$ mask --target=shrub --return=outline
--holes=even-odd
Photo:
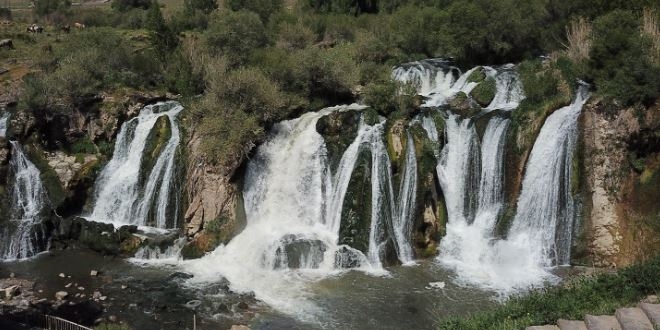
[[[146,20],[146,26],[150,31],[150,40],[157,53],[163,57],[178,46],[178,39],[177,37],[166,23],[163,17],[158,3],[154,0],[154,2],[147,13]]]
[[[271,14],[280,10],[282,6],[282,0],[228,0],[225,5],[230,9],[234,11],[246,10],[251,11],[258,14],[258,15],[263,22],[267,22]]]
[[[640,33],[640,21],[629,11],[615,10],[597,19],[594,23],[594,38],[589,65],[591,76],[599,93],[605,96],[619,101],[624,105],[631,105],[638,102],[650,103],[657,97],[660,89],[660,66],[651,63],[652,53],[652,42],[648,37]]]
[[[207,14],[218,8],[217,1],[215,0],[184,0],[184,5],[187,10],[199,10]]]
[[[268,40],[264,26],[257,14],[249,11],[221,11],[212,17],[212,22],[205,34],[205,41],[211,53],[218,53],[227,57],[230,65],[237,65],[245,63],[254,49],[263,47],[268,44]]]
[[[128,11],[135,8],[146,9],[150,8],[152,4],[151,0],[113,0],[111,4],[111,8],[118,11],[123,12]]]
[[[37,0],[33,3],[35,4],[34,11],[39,16],[44,16],[56,12],[61,12],[65,11],[71,7],[71,2],[68,0]]]

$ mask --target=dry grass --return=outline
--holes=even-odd
[[[591,36],[592,30],[591,23],[581,16],[572,20],[568,25],[566,30],[568,44],[564,45],[566,48],[566,53],[569,58],[576,62],[579,62],[588,59],[591,46]]]
[[[643,12],[643,18],[642,33],[650,37],[653,43],[653,48],[652,59],[656,64],[660,64],[660,26],[658,23],[658,13],[654,9],[646,8]]]

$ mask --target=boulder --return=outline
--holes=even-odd
[[[64,300],[68,295],[69,294],[65,291],[59,291],[55,293],[55,298],[58,300]]]

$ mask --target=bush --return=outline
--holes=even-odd
[[[167,24],[166,24],[159,6],[155,0],[153,4],[147,13],[146,20],[146,26],[150,31],[150,40],[157,53],[163,58],[170,52],[177,47],[179,41],[177,37]]]
[[[71,7],[71,2],[68,0],[37,0],[33,3],[35,4],[34,11],[39,16],[45,16],[52,13],[57,12],[63,12],[67,10]]]
[[[234,11],[247,10],[257,13],[263,22],[267,22],[271,14],[280,10],[282,6],[282,0],[228,0],[225,5],[230,9]]]
[[[123,12],[128,11],[135,8],[146,9],[150,8],[152,4],[151,0],[113,0],[111,4],[111,8],[118,11]]]
[[[205,40],[210,52],[216,54],[218,53],[227,57],[230,65],[239,65],[245,63],[253,50],[266,46],[268,44],[268,40],[264,26],[258,15],[249,11],[221,11],[212,17],[212,22],[205,34]]]
[[[629,11],[615,10],[597,19],[594,23],[594,36],[589,65],[591,76],[599,93],[605,96],[619,101],[624,105],[632,105],[639,102],[648,104],[655,100],[660,90],[660,67],[651,63],[652,53],[652,43],[650,39],[640,33],[640,20]]]
[[[184,0],[184,5],[187,10],[192,11],[198,10],[203,12],[207,14],[218,8],[217,1],[215,0]]]

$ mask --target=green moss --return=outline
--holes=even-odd
[[[494,97],[497,90],[496,83],[495,79],[492,77],[488,77],[482,82],[473,89],[470,93],[473,99],[483,107],[484,107],[491,103]]]
[[[86,135],[81,138],[75,141],[70,147],[70,152],[76,154],[95,154],[98,150],[95,144]]]
[[[141,177],[144,178],[149,175],[158,158],[170,139],[172,134],[170,121],[168,116],[160,116],[157,120],[149,134],[143,153],[141,172]]]
[[[371,154],[369,150],[363,150],[359,155],[345,197],[342,209],[339,239],[339,244],[345,244],[366,253],[368,250],[371,219],[371,182],[370,178],[371,164]]]
[[[40,172],[40,176],[53,206],[56,207],[60,205],[65,199],[66,193],[62,185],[56,172],[51,168],[40,149],[34,145],[26,145],[24,149],[27,155],[30,160]]]
[[[486,78],[486,74],[483,71],[481,67],[480,67],[476,69],[468,76],[467,81],[468,83],[472,82],[479,83],[483,82]]]

